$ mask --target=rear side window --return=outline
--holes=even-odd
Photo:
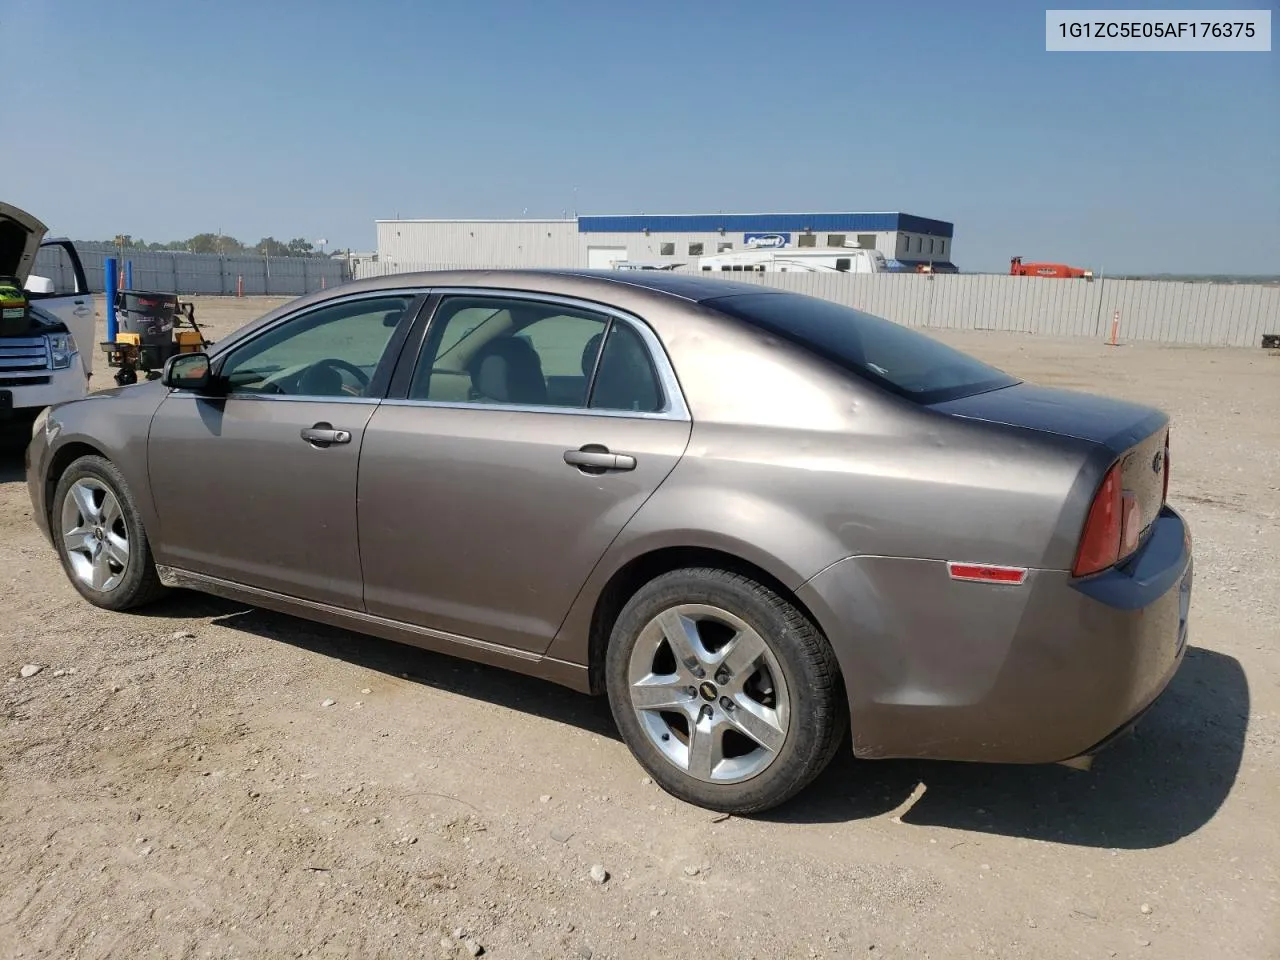
[[[589,405],[591,409],[643,412],[660,412],[663,408],[663,395],[647,348],[638,333],[627,324],[614,321],[609,328],[599,360]]]
[[[792,293],[765,293],[726,296],[704,301],[706,305],[768,333],[794,343],[890,391],[923,404],[938,403],[1019,383],[1018,379],[919,332],[885,319],[826,300]]]

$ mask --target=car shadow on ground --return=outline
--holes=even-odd
[[[921,785],[924,793],[900,813],[901,822],[1093,847],[1139,849],[1166,846],[1196,831],[1212,819],[1228,796],[1242,761],[1251,697],[1245,674],[1235,658],[1192,646],[1168,690],[1132,733],[1098,756],[1090,772],[1055,765],[1019,766],[900,760],[855,760],[846,745],[826,771],[795,799],[759,819],[796,824],[840,823],[884,815],[904,807]],[[211,617],[217,625],[265,637],[438,689],[575,726],[616,740],[620,739],[605,699],[586,696],[541,680],[207,596],[180,593],[145,612],[174,617]]]
[[[858,761],[845,751],[799,800],[765,817],[786,822],[839,822],[866,803],[858,795],[864,788],[903,805],[918,788],[924,792],[900,815],[902,822],[1085,846],[1122,849],[1144,849],[1168,845],[1198,830],[1212,819],[1227,798],[1239,772],[1247,731],[1250,697],[1245,671],[1234,657],[1192,646],[1170,687],[1132,733],[1098,755],[1087,773],[1060,765],[1023,766],[910,761]]]
[[[570,725],[620,741],[606,701],[521,674],[317,623],[207,595],[181,592],[135,613],[176,618],[211,617],[214,624],[282,642],[384,674]]]
[[[30,425],[20,428],[0,422],[0,483],[25,482],[24,458],[26,442],[30,435]]]

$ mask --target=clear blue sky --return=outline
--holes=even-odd
[[[1044,3],[701,0],[614,3],[561,0],[208,0],[0,0],[0,37],[37,66],[25,75],[5,56],[0,195],[77,239],[132,236],[165,241],[219,229],[251,244],[266,235],[328,239],[331,246],[372,248],[375,218],[558,216],[576,206],[578,213],[898,210],[955,222],[955,259],[964,270],[1006,268],[1010,254],[1127,271],[1280,272],[1280,53],[1078,54],[1044,52]],[[1093,2],[1092,7],[1168,6]]]

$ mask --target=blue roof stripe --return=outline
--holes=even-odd
[[[803,232],[806,228],[813,231],[878,232],[902,231],[949,238],[953,237],[954,225],[949,222],[900,213],[802,213],[798,214],[694,214],[660,215],[582,216],[577,220],[579,233],[639,233],[646,229],[658,233],[716,233],[722,228],[727,232]]]

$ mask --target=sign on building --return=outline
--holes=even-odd
[[[744,233],[744,244],[749,248],[781,248],[789,246],[791,242],[791,233]]]

